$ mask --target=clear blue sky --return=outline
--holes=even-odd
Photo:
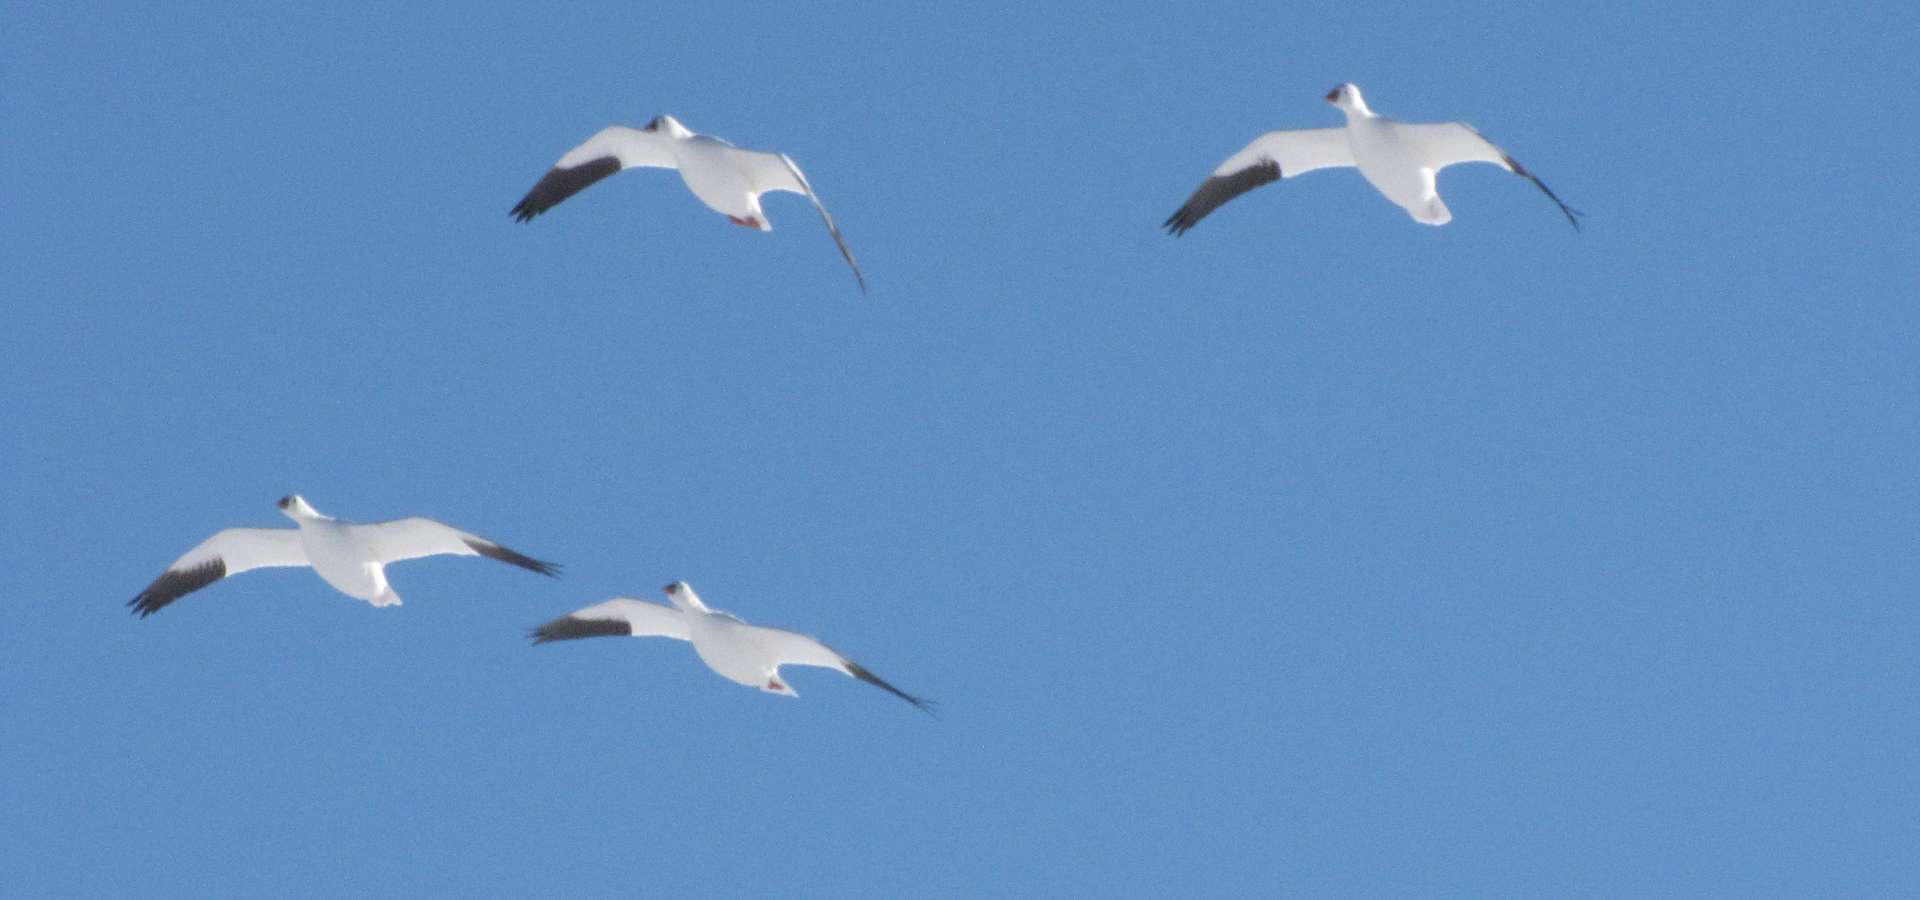
[[[1806,9],[1469,3],[1388,22],[1337,4],[998,6],[961,15],[859,5],[776,14],[729,4],[526,7],[8,4],[0,14],[0,422],[0,705],[0,884],[17,896],[401,895],[906,896],[1910,894],[1920,890],[1920,670],[1920,375],[1911,3]],[[1445,172],[1451,226],[1420,227],[1347,172],[1317,173],[1242,197],[1177,241],[1156,227],[1221,159],[1266,129],[1337,124],[1321,94],[1351,79],[1389,116],[1473,122],[1589,215],[1579,235],[1527,183],[1487,166]],[[292,491],[346,519],[432,515],[568,567],[555,581],[483,560],[435,558],[391,570],[405,606],[374,610],[293,569],[238,576],[138,621],[122,605],[179,554],[222,527],[287,525],[272,503]],[[664,113],[745,147],[788,151],[808,172],[874,284],[864,299],[802,198],[770,198],[771,235],[728,226],[665,172],[623,174],[525,226],[506,211],[561,153],[602,126]],[[940,720],[830,671],[791,672],[798,701],[740,689],[705,670],[685,644],[608,639],[530,648],[523,629],[575,608],[679,579],[748,620],[816,633],[900,686],[944,702]]]

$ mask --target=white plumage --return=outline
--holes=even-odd
[[[864,277],[845,240],[797,164],[783,154],[738,149],[724,140],[690,131],[672,117],[662,115],[640,130],[620,125],[609,126],[566,154],[509,212],[519,221],[528,221],[603,178],[629,168],[677,169],[689,190],[708,207],[728,217],[734,224],[769,232],[772,226],[761,208],[761,195],[772,190],[801,194],[811,201],[853,273],[863,293],[867,290]]]
[[[1347,119],[1345,127],[1268,132],[1223,162],[1164,225],[1172,234],[1182,235],[1214,209],[1245,192],[1274,181],[1325,168],[1354,167],[1386,198],[1403,208],[1415,221],[1436,226],[1449,222],[1452,215],[1437,193],[1436,176],[1441,169],[1460,163],[1481,162],[1497,165],[1530,180],[1558,206],[1578,231],[1580,216],[1521,164],[1463,122],[1405,124],[1370,111],[1358,87],[1347,82],[1334,88],[1324,98],[1342,110]]]
[[[616,598],[584,608],[533,629],[534,643],[602,636],[666,637],[691,642],[699,658],[715,672],[738,684],[786,696],[798,696],[778,672],[783,664],[831,668],[881,688],[931,714],[932,701],[900,690],[810,636],[785,630],[751,625],[730,614],[707,607],[687,583],[675,581],[664,588],[672,607],[630,598]]]
[[[386,579],[384,567],[391,562],[436,555],[482,555],[553,577],[559,566],[528,557],[492,541],[427,518],[416,517],[369,524],[352,523],[320,514],[299,495],[290,495],[277,502],[280,510],[297,524],[295,529],[231,528],[217,533],[180,557],[127,605],[143,618],[182,597],[230,575],[261,568],[308,566],[337,591],[377,606],[399,605],[402,601]]]

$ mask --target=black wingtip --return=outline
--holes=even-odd
[[[592,184],[619,171],[622,165],[617,157],[600,157],[569,168],[555,167],[549,170],[523,198],[509,212],[517,222],[527,222]]]
[[[166,571],[125,605],[142,620],[184,596],[205,587],[227,576],[224,560],[216,558],[187,569]]]
[[[1555,202],[1577,233],[1584,233],[1580,218],[1584,213],[1580,210],[1569,207],[1541,182],[1536,178],[1532,178],[1535,184]]]
[[[624,620],[604,619],[585,619],[572,616],[565,616],[527,630],[534,645],[557,641],[603,636],[632,636],[632,626]]]
[[[1584,232],[1579,218],[1585,215],[1582,211],[1572,208],[1559,198],[1555,192],[1511,155],[1503,152],[1502,157],[1508,168],[1514,173],[1532,182],[1538,189],[1552,200],[1563,213],[1577,233]]]
[[[855,663],[843,660],[849,672],[853,677],[881,688],[909,703],[931,716],[939,718],[935,708],[938,704],[935,700],[913,695],[901,690],[875,675],[870,671]]]
[[[1277,161],[1266,159],[1227,175],[1210,176],[1196,189],[1183,206],[1162,224],[1172,236],[1179,237],[1221,205],[1255,188],[1282,179],[1283,173]]]
[[[558,577],[561,564],[535,559],[500,545],[484,541],[464,540],[464,543],[478,554],[536,572],[551,577]]]

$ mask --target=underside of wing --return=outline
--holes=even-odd
[[[621,170],[620,162],[612,157],[601,157],[571,168],[552,168],[509,212],[517,222],[527,222],[589,186]]]
[[[615,598],[574,612],[546,623],[532,630],[534,644],[599,636],[654,636],[688,640],[689,636],[685,615],[677,610],[657,604],[628,598]]]
[[[933,701],[904,692],[810,636],[780,629],[755,626],[747,626],[754,633],[755,641],[781,665],[803,665],[836,669],[850,676],[880,688],[931,714]]]
[[[258,568],[304,566],[309,564],[297,529],[266,529],[236,528],[221,531],[186,553],[126,605],[143,618],[188,594],[201,589],[227,576]]]
[[[1209,177],[1163,225],[1173,236],[1181,236],[1221,205],[1255,188],[1281,179],[1281,170],[1277,163],[1265,159],[1232,173]]]
[[[1421,148],[1419,153],[1427,166],[1436,172],[1448,166],[1471,162],[1482,162],[1500,166],[1528,180],[1555,203],[1577,231],[1581,229],[1580,212],[1568,206],[1542,181],[1501,148],[1491,142],[1470,126],[1461,122],[1444,123],[1400,124],[1406,140]]]
[[[1354,165],[1345,129],[1331,128],[1269,132],[1224,161],[1191,196],[1184,205],[1163,223],[1172,235],[1182,235],[1218,207],[1246,192],[1284,178],[1290,178],[1316,169]]]
[[[757,192],[781,191],[811,196],[810,187],[798,170],[784,154],[727,147],[726,156],[731,164],[746,175],[748,181]]]
[[[761,651],[781,665],[791,664],[831,668],[844,670],[844,658],[811,636],[782,629],[747,625],[746,628]]]
[[[1273,131],[1261,136],[1217,169],[1214,174],[1257,159],[1272,160],[1280,166],[1282,178],[1290,178],[1323,168],[1351,167],[1355,165],[1348,136],[1345,127]]]
[[[1471,127],[1461,122],[1441,123],[1395,123],[1394,127],[1403,142],[1416,147],[1423,164],[1437,172],[1445,167],[1466,162],[1483,162],[1506,167],[1505,154]]]
[[[526,222],[593,184],[625,168],[646,167],[671,168],[675,166],[669,138],[656,132],[648,132],[622,126],[609,126],[563,156],[509,212],[517,221]]]
[[[490,540],[423,517],[411,518],[354,526],[365,538],[381,564],[436,555],[481,555],[549,576],[557,576],[559,565],[527,556]]]
[[[797,165],[785,154],[729,149],[729,156],[747,175],[749,181],[758,192],[780,191],[801,194],[811,202],[852,271],[863,294],[867,292],[867,285],[857,262],[835,222],[822,203]]]

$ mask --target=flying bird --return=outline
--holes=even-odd
[[[530,632],[534,643],[604,636],[665,637],[691,642],[700,659],[719,675],[739,684],[786,696],[798,695],[780,676],[779,667],[789,664],[830,668],[879,687],[931,714],[933,701],[904,692],[811,637],[786,630],[750,625],[733,615],[707,607],[688,584],[677,580],[663,589],[673,606],[620,597],[587,607],[539,626]]]
[[[863,274],[837,226],[797,165],[785,154],[738,149],[720,138],[694,133],[672,117],[662,114],[640,129],[617,125],[607,127],[564,155],[509,212],[517,221],[527,222],[596,182],[623,169],[643,167],[677,169],[689,190],[702,202],[737,225],[769,232],[772,226],[761,208],[761,195],[772,190],[804,195],[811,201],[856,278],[862,292],[868,291]]]
[[[1183,234],[1220,205],[1259,186],[1324,168],[1355,167],[1384,197],[1405,209],[1416,222],[1438,226],[1451,221],[1451,213],[1436,191],[1435,174],[1448,166],[1469,162],[1491,163],[1526,178],[1552,199],[1578,232],[1580,213],[1564,204],[1548,187],[1511,156],[1462,122],[1405,124],[1370,111],[1357,85],[1342,83],[1323,98],[1346,114],[1345,127],[1268,132],[1222,163],[1163,225],[1174,236]]]
[[[231,575],[266,567],[310,567],[333,588],[378,607],[398,605],[402,602],[388,582],[383,567],[392,562],[436,555],[482,555],[553,577],[560,567],[524,555],[492,541],[427,518],[415,517],[376,523],[358,524],[322,515],[297,494],[278,500],[278,508],[296,523],[295,529],[232,528],[220,531],[185,554],[127,604],[143,618],[186,595]]]

